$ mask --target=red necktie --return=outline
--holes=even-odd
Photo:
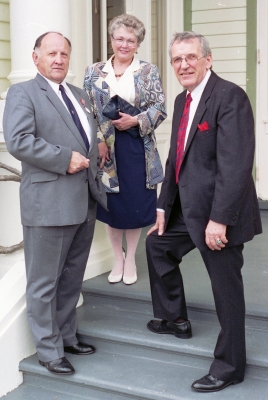
[[[192,100],[190,92],[186,98],[185,104],[178,131],[177,144],[176,168],[176,183],[178,183],[178,179],[181,165],[182,163],[184,152],[184,146],[186,133],[189,117],[190,104]]]

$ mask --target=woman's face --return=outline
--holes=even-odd
[[[111,42],[114,53],[116,58],[120,61],[129,61],[133,58],[134,54],[139,46],[138,43],[137,38],[133,31],[131,31],[123,27],[120,27],[114,31],[112,36],[111,37]]]

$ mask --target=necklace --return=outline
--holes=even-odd
[[[123,73],[119,74],[115,74],[115,78],[116,76],[117,78],[123,76],[123,75],[125,71]],[[112,58],[111,63],[114,70],[114,58]]]

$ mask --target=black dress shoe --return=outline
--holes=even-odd
[[[243,380],[223,381],[218,379],[212,375],[210,374],[209,374],[196,381],[190,386],[196,391],[201,392],[214,392],[219,391],[232,384],[237,384],[242,382]]]
[[[78,343],[72,346],[70,346],[64,347],[64,351],[72,354],[79,355],[87,355],[92,354],[95,352],[95,348],[93,346],[81,343],[82,342],[78,342]]]
[[[159,321],[157,320],[152,320],[148,322],[147,327],[149,330],[155,333],[162,334],[172,334],[179,338],[184,339],[188,339],[192,337],[192,334],[190,321],[182,322],[184,323],[175,323],[164,320]]]
[[[40,365],[45,366],[50,372],[61,375],[73,374],[75,371],[74,367],[71,364],[65,357],[57,359],[48,362],[44,362],[40,360],[39,361]]]

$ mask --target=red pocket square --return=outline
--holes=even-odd
[[[204,131],[209,129],[209,126],[207,122],[206,121],[201,124],[198,124],[198,127],[200,131]]]

